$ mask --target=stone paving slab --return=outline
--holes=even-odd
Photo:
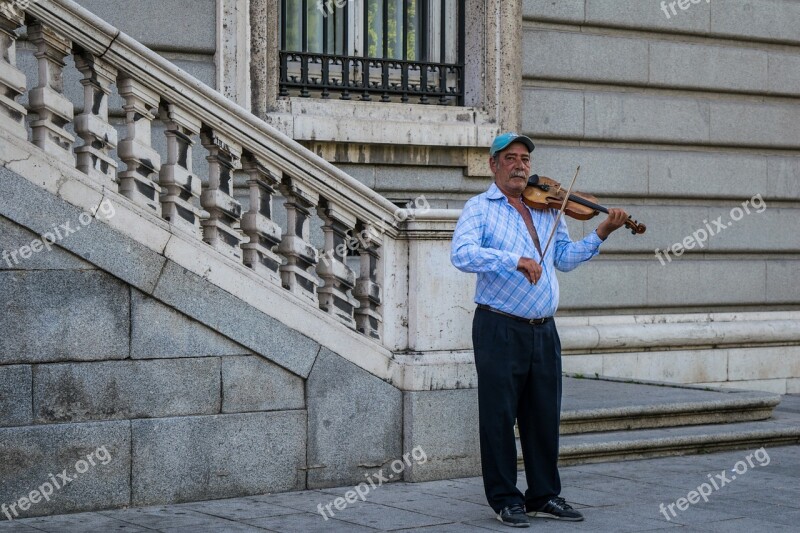
[[[15,531],[15,525],[23,524],[37,531],[44,531],[50,533],[81,533],[93,531],[100,531],[134,533],[141,533],[153,530],[140,526],[103,514],[91,512],[35,518],[14,521],[8,531]]]
[[[632,531],[716,531],[749,533],[767,531],[796,531],[800,516],[800,445],[764,449],[770,460],[762,467],[758,461],[734,479],[732,470],[755,449],[708,454],[562,467],[563,495],[585,514],[586,521],[578,523],[564,523],[543,519],[533,519],[531,531],[594,531],[607,532]],[[365,496],[341,510],[331,507],[336,516],[324,518],[317,509],[346,494],[353,487],[344,487],[183,504],[75,514],[0,522],[0,533],[74,532],[87,533],[112,531],[177,533],[246,532],[324,532],[417,531],[431,533],[445,533],[513,530],[498,522],[483,498],[482,481],[480,477],[417,483],[391,483],[377,487]],[[709,475],[724,473],[732,479],[707,495],[708,501],[699,500],[682,511],[675,503],[709,480]],[[524,490],[526,481],[521,471],[517,486]]]
[[[365,533],[379,531],[373,528],[359,525],[331,518],[324,520],[320,514],[304,513],[291,514],[248,520],[248,524],[261,528],[260,531],[270,531],[280,533],[294,533],[298,532],[311,533]]]
[[[791,395],[782,395],[780,404],[774,409],[778,411],[788,412],[800,414],[800,394],[793,394]]]
[[[146,528],[160,528],[164,529],[172,527],[180,527],[201,524],[208,521],[208,515],[203,513],[197,512],[187,509],[179,505],[172,506],[133,508],[124,510],[106,511],[102,511],[97,514],[103,515]]]

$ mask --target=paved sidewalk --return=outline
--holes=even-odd
[[[756,449],[700,455],[576,466],[562,468],[563,495],[586,515],[586,521],[579,523],[565,523],[534,518],[530,531],[648,531],[663,530],[743,532],[796,531],[800,520],[800,446],[770,448],[751,457],[753,467],[748,466],[747,456]],[[308,491],[185,504],[65,515],[0,522],[0,532],[34,533],[43,531],[57,533],[119,532],[135,533],[156,531],[174,533],[239,532],[359,532],[404,530],[433,533],[494,531],[515,531],[498,522],[485,502],[481,477],[421,483],[392,483],[377,487],[366,495],[366,501],[348,505],[342,512],[331,507],[336,517],[325,519],[316,510],[346,493],[351,487]],[[704,483],[709,483],[707,502],[700,500],[683,511],[673,505],[674,518],[667,507]],[[719,490],[711,490],[709,474],[715,479]],[[670,521],[658,508],[662,502]],[[518,483],[524,489],[524,477]]]

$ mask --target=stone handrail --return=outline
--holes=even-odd
[[[397,206],[126,35],[70,0],[45,0],[24,3],[0,0],[0,126],[79,170],[98,183],[168,221],[173,230],[186,233],[286,290],[378,342],[382,337],[383,239],[399,237]],[[28,91],[25,75],[16,65],[16,30],[26,24],[29,42],[34,46],[39,75],[38,85]],[[77,106],[64,94],[64,58],[71,54],[82,77],[83,99]],[[109,118],[109,98],[115,85],[124,102],[125,122],[121,141]],[[207,153],[208,175],[202,179],[192,170],[192,150],[198,142]],[[315,210],[323,222],[324,247],[318,251],[310,241],[310,224]],[[166,127],[166,154],[154,149],[152,124],[158,117]],[[273,218],[272,199],[279,192],[285,200],[287,226],[283,229]],[[246,181],[247,194],[235,196],[234,180]],[[28,92],[28,110],[15,100]],[[83,142],[80,146],[68,129],[69,123]],[[349,246],[356,235],[359,246]],[[118,160],[126,165],[118,172]],[[84,111],[74,117],[75,107]]]

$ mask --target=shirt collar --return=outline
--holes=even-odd
[[[492,183],[488,190],[486,194],[488,199],[493,200],[506,199],[505,194],[497,187],[496,183],[492,182]]]
[[[506,200],[507,205],[512,205],[508,201],[507,197],[498,187],[494,181],[489,188],[486,193],[486,197],[491,200]]]

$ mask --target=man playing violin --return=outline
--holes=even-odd
[[[559,496],[561,487],[557,464],[562,383],[560,341],[553,318],[559,302],[559,286],[554,270],[569,271],[598,254],[600,245],[611,233],[625,224],[628,215],[621,209],[609,209],[609,215],[595,230],[580,241],[571,241],[563,217],[556,224],[558,209],[531,209],[522,202],[521,196],[528,183],[534,144],[528,137],[514,133],[504,133],[495,138],[490,149],[489,165],[495,179],[487,191],[470,199],[466,204],[457,224],[452,242],[451,261],[460,271],[477,273],[476,305],[472,334],[478,381],[480,442],[483,480],[487,500],[501,522],[514,527],[529,527],[529,516],[574,521],[583,520],[583,516]],[[524,495],[517,487],[517,454],[514,431],[515,419],[518,425],[528,487]],[[554,230],[553,245],[542,254],[540,236],[547,237]]]

